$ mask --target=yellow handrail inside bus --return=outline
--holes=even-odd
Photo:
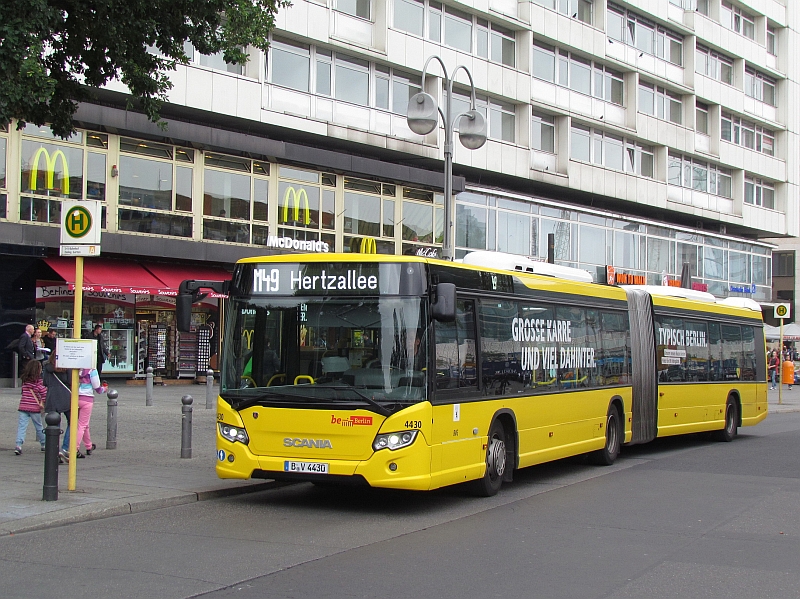
[[[294,385],[297,385],[299,381],[305,380],[309,382],[310,384],[314,384],[315,382],[313,377],[309,375],[299,375],[295,377],[294,381]]]
[[[272,376],[269,380],[266,386],[268,387],[272,386],[273,382],[274,381],[278,380],[279,381],[285,381],[286,375],[284,374],[279,373]]]
[[[257,386],[255,380],[250,376],[246,375],[242,375],[241,378],[244,381],[246,381],[252,385],[252,387],[256,387]]]

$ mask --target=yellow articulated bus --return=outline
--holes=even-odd
[[[739,426],[755,425],[767,416],[767,382],[762,319],[758,307],[719,302],[707,294],[665,287],[620,287],[591,283],[587,273],[504,255],[475,252],[456,263],[422,257],[355,254],[299,254],[243,259],[237,264],[231,281],[184,281],[178,299],[178,328],[188,330],[192,303],[204,288],[228,294],[217,416],[217,474],[223,478],[260,478],[322,482],[356,482],[378,487],[426,490],[469,481],[479,495],[493,495],[519,468],[584,453],[600,464],[613,464],[623,444],[643,443],[665,435],[712,431],[728,442],[736,436]]]

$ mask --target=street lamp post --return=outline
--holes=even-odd
[[[427,135],[435,129],[441,116],[445,130],[444,153],[444,231],[442,257],[446,260],[454,260],[454,245],[451,239],[453,214],[452,203],[452,168],[454,127],[458,121],[460,144],[469,149],[478,149],[486,143],[487,133],[486,120],[482,113],[476,110],[476,92],[471,73],[464,65],[456,66],[450,78],[442,59],[436,55],[432,55],[426,61],[423,69],[421,87],[425,90],[425,80],[429,63],[434,59],[439,62],[444,74],[446,95],[444,111],[439,107],[435,98],[423,90],[410,98],[407,113],[407,122],[411,130],[420,135]],[[471,91],[471,107],[467,112],[452,115],[452,89],[455,76],[459,70],[463,70],[469,79]]]

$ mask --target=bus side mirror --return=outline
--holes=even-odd
[[[436,285],[436,300],[431,307],[432,317],[438,321],[443,322],[451,322],[455,321],[456,311],[456,286],[452,283],[440,283]]]
[[[194,294],[190,293],[179,293],[176,299],[176,322],[179,332],[190,332],[192,307]]]

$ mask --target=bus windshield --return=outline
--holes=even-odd
[[[231,300],[226,327],[221,396],[238,410],[251,405],[330,408],[333,403],[343,408],[372,410],[385,415],[426,399],[427,345],[427,314],[421,297],[310,297],[257,297]]]

